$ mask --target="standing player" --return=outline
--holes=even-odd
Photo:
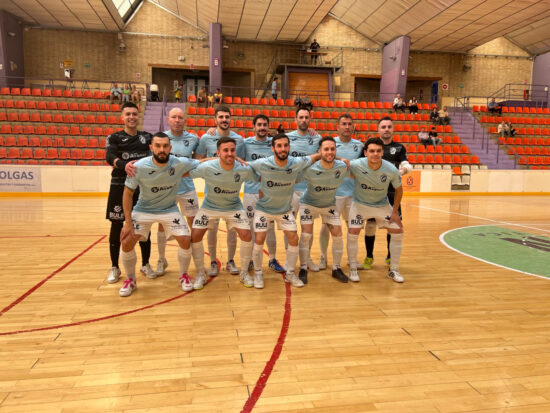
[[[301,197],[299,213],[302,230],[299,245],[300,265],[299,278],[306,285],[308,281],[307,264],[310,252],[314,218],[320,215],[322,220],[322,225],[328,227],[333,237],[332,251],[333,257],[332,277],[344,283],[348,282],[348,278],[343,272],[340,267],[343,250],[342,229],[339,214],[336,208],[336,192],[347,173],[347,166],[343,161],[335,160],[336,154],[336,141],[331,137],[325,137],[320,140],[319,147],[321,158],[303,172],[300,178],[307,183],[306,189]]]
[[[192,158],[194,152],[198,145],[198,137],[184,130],[185,120],[185,114],[183,110],[177,107],[170,110],[167,120],[171,130],[163,132],[170,138],[172,149],[172,156],[181,157]],[[177,200],[181,212],[186,218],[190,228],[194,217],[199,208],[198,199],[192,179],[188,177],[182,178],[178,186],[177,195]],[[159,256],[156,271],[157,276],[161,276],[165,273],[168,263],[165,257],[166,242],[166,236],[162,225],[159,225],[157,234],[158,252]]]
[[[106,219],[111,220],[111,226],[109,238],[109,244],[112,267],[108,275],[107,282],[112,283],[118,282],[121,272],[119,267],[120,235],[125,219],[122,202],[125,182],[127,174],[131,169],[132,162],[148,156],[152,135],[147,132],[137,130],[139,115],[138,107],[132,102],[123,103],[121,117],[124,123],[124,129],[108,136],[106,140],[106,161],[113,167],[106,214]],[[149,237],[140,243],[142,262],[141,270],[149,279],[157,276],[149,264],[151,245]],[[138,200],[139,190],[134,192],[134,204]]]
[[[290,141],[290,151],[289,156],[295,157],[311,155],[317,153],[321,136],[312,129],[309,128],[311,117],[309,109],[302,107],[298,107],[296,114],[296,121],[298,129],[287,134]],[[298,212],[300,203],[300,199],[306,187],[305,181],[295,185],[294,189],[294,193],[292,201],[292,213],[296,216]],[[319,267],[308,257],[307,267],[315,272],[319,272]]]
[[[393,124],[390,117],[382,117],[378,123],[378,132],[384,144],[384,152],[383,159],[388,161],[394,165],[399,171],[401,176],[408,174],[412,169],[412,165],[408,162],[405,145],[393,141]],[[363,263],[363,268],[367,270],[372,268],[374,246],[375,242],[376,224],[375,220],[368,220],[365,230],[365,244],[367,255]],[[387,234],[387,253],[386,262],[389,266],[391,262],[390,244],[391,236],[389,231]],[[395,191],[391,183],[388,190],[388,198],[391,205],[394,204]],[[402,218],[401,208],[399,205],[399,217]]]
[[[250,261],[252,247],[251,234],[247,217],[239,197],[241,185],[247,180],[255,179],[255,174],[249,166],[243,166],[236,162],[236,143],[234,139],[227,137],[220,137],[217,142],[217,154],[219,159],[212,159],[202,164],[190,173],[191,178],[203,178],[205,182],[205,198],[193,222],[192,235],[192,253],[197,273],[194,283],[194,289],[202,289],[206,281],[204,265],[204,251],[202,240],[207,229],[211,230],[211,224],[218,222],[221,217],[225,220],[228,231],[234,229],[241,240],[241,262],[240,281],[247,287],[252,287],[253,283],[248,273],[248,266]]]
[[[289,138],[283,134],[278,134],[270,140],[274,156],[257,160],[249,164],[261,178],[260,190],[263,196],[257,201],[254,222],[255,241],[253,249],[254,273],[253,287],[260,289],[264,287],[262,268],[263,246],[268,228],[273,222],[277,222],[278,229],[283,231],[289,243],[286,252],[286,261],[284,266],[286,270],[285,281],[297,287],[303,287],[304,283],[295,275],[295,270],[298,253],[298,241],[297,228],[291,205],[294,185],[298,174],[312,163],[320,158],[320,154],[315,154],[308,157],[289,157],[290,145]]]
[[[245,157],[244,141],[241,136],[230,130],[231,115],[230,109],[225,106],[216,106],[215,113],[216,130],[209,130],[207,134],[203,135],[195,152],[198,157],[212,157],[216,156],[217,150],[217,142],[222,137],[229,137],[235,140],[236,144],[236,156],[242,159]],[[210,256],[211,262],[208,274],[210,276],[215,276],[218,274],[217,255],[217,237],[219,222],[218,220],[207,234],[208,251]],[[228,229],[227,234],[228,260],[226,268],[231,274],[236,275],[240,273],[234,262],[234,256],[236,251],[237,239],[237,233]]]
[[[350,161],[360,158],[363,152],[363,143],[351,137],[354,132],[353,120],[349,114],[345,113],[338,118],[338,130],[339,136],[335,138],[336,146],[336,153],[338,157],[346,159]],[[347,227],[349,216],[349,209],[351,205],[354,189],[354,180],[346,176],[336,192],[336,209],[343,219]],[[327,252],[330,232],[327,225],[322,225],[320,233],[320,247],[321,255],[318,267],[322,270],[327,268]]]
[[[403,282],[404,278],[400,274],[398,268],[402,246],[403,228],[398,212],[403,193],[399,171],[390,162],[383,160],[383,141],[379,138],[369,138],[364,145],[364,152],[366,157],[352,161],[350,171],[355,180],[355,188],[353,201],[349,213],[349,228],[347,240],[347,248],[350,265],[350,280],[356,282],[360,281],[357,271],[357,243],[359,234],[367,219],[374,218],[379,227],[384,227],[392,236],[390,243],[390,249],[393,259],[387,276],[397,282]],[[395,193],[393,207],[388,200],[389,184],[394,186]]]
[[[187,272],[191,257],[189,229],[184,219],[178,210],[176,202],[176,195],[181,176],[198,165],[198,161],[170,156],[170,139],[166,134],[159,132],[152,137],[151,148],[153,155],[142,159],[135,163],[136,171],[135,176],[126,178],[123,199],[123,208],[125,216],[124,226],[121,232],[122,247],[121,258],[127,277],[119,293],[122,297],[130,296],[137,287],[135,274],[136,256],[134,248],[138,240],[147,238],[153,223],[163,224],[168,237],[173,236],[179,244],[178,253],[178,260],[180,264],[180,283],[183,291],[192,291],[192,284]],[[132,212],[133,197],[138,185],[141,190],[138,201]]]
[[[255,136],[248,138],[244,140],[246,156],[245,161],[250,162],[273,155],[271,148],[271,139],[268,135],[269,129],[269,118],[262,114],[254,116],[253,123]],[[254,242],[254,232],[253,223],[256,204],[259,198],[260,183],[247,180],[244,187],[243,205],[246,211],[252,233],[252,239]],[[274,225],[270,225],[267,231],[266,242],[269,255],[269,268],[277,272],[281,273],[285,271],[276,258],[276,237],[274,229]],[[249,270],[254,267],[252,261],[249,266]]]

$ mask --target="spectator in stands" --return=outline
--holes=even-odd
[[[315,40],[317,39],[313,39],[313,41],[310,45],[309,47],[312,53],[313,53],[311,56],[311,64],[313,64],[317,65],[318,58],[318,54],[317,54],[320,47],[319,43]]]
[[[403,110],[401,111],[405,112],[405,107],[406,107],[405,103],[401,97],[398,93],[394,99],[393,104],[394,111],[397,112],[398,109]]]
[[[110,99],[111,101],[118,100],[120,101],[122,98],[123,91],[122,90],[118,85],[119,84],[115,83],[112,88],[110,92]]]
[[[129,102],[130,100],[131,92],[131,88],[130,84],[127,83],[122,93],[122,102]]]
[[[492,113],[497,113],[502,114],[502,108],[499,103],[498,104],[495,100],[495,98],[492,98],[491,102],[488,103],[488,111]]]
[[[198,105],[201,106],[207,107],[208,106],[208,102],[206,90],[206,87],[202,87],[198,94]]]
[[[514,137],[516,135],[517,131],[509,121],[507,124],[508,134],[509,134],[508,136]]]
[[[207,96],[207,101],[208,107],[213,107],[214,103],[214,97],[212,93],[213,92],[209,92]]]
[[[271,87],[271,92],[273,99],[277,99],[277,77],[274,77]]]
[[[409,102],[408,106],[410,114],[417,114],[418,112],[418,102],[416,97],[414,95]]]
[[[223,102],[223,95],[220,89],[218,88],[214,94],[214,103],[217,104],[222,104]]]
[[[182,85],[178,84],[174,90],[174,94],[175,102],[181,103],[182,91],[183,93]]]
[[[441,141],[438,137],[438,135],[435,126],[432,126],[430,131],[429,134],[429,144],[434,146],[439,144]]]
[[[439,116],[438,112],[437,107],[434,107],[430,115],[430,121],[434,124],[436,124],[438,121]]]
[[[509,132],[508,125],[503,121],[498,125],[497,130],[497,131],[500,137],[502,137],[509,136]]]
[[[441,125],[447,125],[450,123],[450,119],[449,114],[447,110],[447,107],[443,107],[438,113],[438,123]]]
[[[151,102],[152,101],[156,101],[158,102],[159,100],[158,85],[156,84],[151,84],[150,89]]]
[[[141,101],[141,95],[139,91],[136,86],[137,85],[132,85],[131,92],[131,101],[137,104]]]
[[[421,129],[418,135],[418,137],[421,143],[423,143],[426,148],[430,141],[429,135],[425,128],[426,127],[421,127]]]

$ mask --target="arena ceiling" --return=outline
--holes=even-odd
[[[503,36],[532,55],[550,52],[550,0],[144,0],[154,3],[196,27],[208,32],[209,22],[221,23],[224,37],[229,40],[305,42],[327,14],[333,17],[381,45],[403,35],[411,37],[413,50],[434,51],[465,52],[496,38]],[[53,28],[116,31],[123,30],[124,23],[111,0],[1,0],[0,8],[18,16],[31,25]]]

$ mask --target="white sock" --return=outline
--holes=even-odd
[[[394,269],[397,270],[399,266],[399,262],[402,249],[403,233],[392,233],[389,248],[390,249],[391,261],[390,269]]]
[[[327,225],[323,224],[321,228],[319,236],[320,252],[322,256],[327,257],[327,253],[330,235],[330,232]]]
[[[312,234],[302,232],[300,237],[299,244],[299,252],[300,264],[300,268],[307,268],[307,264],[309,256],[310,250],[310,242],[312,239]]]
[[[178,247],[178,260],[180,268],[180,275],[188,272],[189,266],[191,259],[192,254],[191,252],[191,248],[184,249],[180,247]]]
[[[357,263],[358,241],[358,236],[360,236],[356,234],[352,234],[348,232],[347,239],[347,246],[348,258],[350,266],[350,269],[357,269]]]
[[[208,252],[210,256],[210,261],[216,261],[217,259],[217,236],[219,225],[219,220],[214,226],[213,228],[207,230],[207,242]]]
[[[263,253],[263,245],[261,245],[254,243],[252,254],[253,261],[254,263],[254,267],[255,271],[261,271],[262,269]]]
[[[294,246],[289,244],[286,254],[286,264],[285,269],[286,267],[287,272],[292,273],[296,272],[295,271],[297,258],[298,258],[298,254],[299,248],[298,246]]]
[[[236,252],[237,244],[237,234],[235,230],[228,230],[227,235],[228,258],[228,261],[233,260]],[[248,267],[248,262],[247,265]]]
[[[163,231],[158,231],[157,234],[157,240],[158,252],[159,260],[164,259],[165,259],[165,253],[167,241],[166,237],[166,233]]]
[[[252,242],[250,241],[246,242],[241,240],[240,254],[241,256],[241,271],[247,271],[250,261],[252,253]]]
[[[191,246],[192,255],[197,274],[206,272],[205,271],[204,266],[204,249],[202,241],[192,243]]]
[[[333,269],[336,269],[340,267],[340,265],[343,253],[343,240],[342,236],[333,236],[332,246],[333,262]]]
[[[122,262],[123,267],[126,273],[127,277],[136,280],[135,273],[135,269],[137,262],[137,256],[134,248],[131,252],[124,252],[121,248],[120,253],[120,258]]]
[[[266,242],[267,248],[269,255],[269,260],[272,260],[276,258],[276,238],[275,229],[273,224],[270,224],[267,231],[266,238]]]

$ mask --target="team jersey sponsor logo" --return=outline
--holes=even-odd
[[[219,187],[214,187],[214,192],[218,194],[235,194],[239,192],[239,190],[235,190],[231,191],[232,190],[226,190]]]
[[[161,186],[157,187],[157,186],[151,188],[151,192],[156,193],[161,192],[159,191],[164,191],[172,189],[175,186],[173,185],[164,185],[166,186]]]
[[[200,216],[202,217],[195,217],[194,224],[194,225],[201,226],[207,226],[209,221],[208,218],[208,216],[204,215]]]
[[[384,189],[381,189],[370,186],[366,184],[361,184],[361,188],[366,190],[379,191],[384,191]]]
[[[364,221],[361,215],[357,214],[355,217],[350,219],[351,226],[352,225],[362,225]]]
[[[291,186],[294,184],[290,182],[282,182],[284,183],[272,181],[267,181],[266,183],[267,187],[286,187]]]
[[[314,188],[316,192],[327,191],[333,191],[338,189],[338,187],[319,186],[318,186],[317,186]]]
[[[296,157],[300,157],[307,156],[307,153],[303,152],[296,151],[292,151],[291,154],[291,156]]]

